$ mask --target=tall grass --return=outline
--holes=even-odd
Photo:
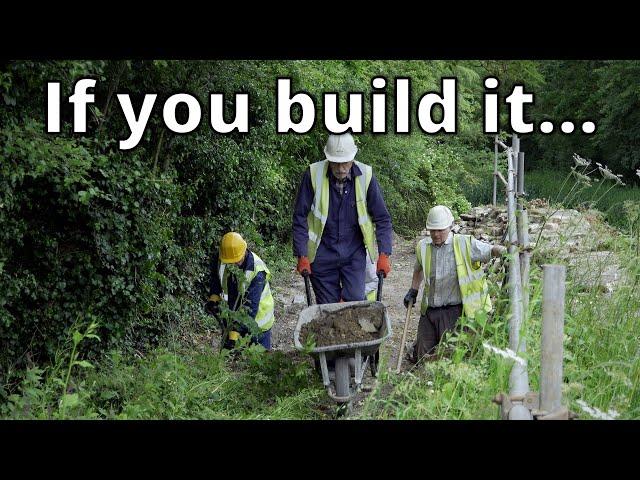
[[[46,368],[32,367],[25,372],[21,384],[5,405],[0,406],[0,417],[16,419],[54,419],[67,418],[100,419],[308,419],[324,418],[334,414],[323,388],[306,356],[299,353],[267,352],[259,345],[250,346],[244,341],[233,355],[226,349],[220,353],[205,339],[193,343],[182,335],[184,329],[194,331],[194,324],[179,326],[169,334],[166,344],[144,355],[131,356],[112,351],[99,364],[93,365],[85,360],[77,360],[82,346],[76,333],[72,336],[73,354]],[[78,362],[82,362],[83,369],[74,368]],[[67,382],[62,384],[61,377]]]
[[[585,404],[604,412],[613,411],[621,418],[640,419],[640,347],[637,340],[640,336],[640,261],[636,255],[624,266],[625,278],[609,296],[596,287],[589,289],[572,282],[567,283],[564,349],[564,404],[585,418],[591,418],[581,405]],[[462,324],[468,331],[460,331],[448,337],[439,347],[440,360],[420,365],[405,373],[383,373],[376,389],[367,400],[360,418],[379,419],[499,419],[499,409],[491,400],[499,392],[509,392],[509,374],[514,361],[493,352],[489,346],[506,351],[509,343],[504,293],[499,298],[496,313],[489,321],[463,319]],[[527,360],[531,391],[539,391],[541,324],[541,267],[536,262],[531,271],[531,298],[528,319],[523,328],[523,335],[527,343]],[[629,244],[621,242],[618,252],[623,258],[633,252]]]
[[[534,170],[525,172],[525,191],[529,199],[541,198],[549,200],[552,204],[560,201],[565,208],[574,208],[588,205],[601,211],[609,224],[623,229],[628,228],[627,217],[621,207],[625,201],[631,201],[640,202],[640,187],[631,185],[617,187],[609,190],[612,182],[606,179],[594,179],[591,185],[583,188],[576,188],[568,195],[569,191],[575,182],[566,180],[572,176],[570,171],[561,172],[550,170]],[[493,179],[491,171],[487,171],[472,179],[468,179],[463,186],[463,192],[473,205],[490,204],[492,200],[493,190]],[[504,204],[504,188],[498,183],[497,199],[499,204]]]

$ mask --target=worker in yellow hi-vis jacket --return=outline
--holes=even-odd
[[[271,329],[274,323],[274,300],[269,283],[271,273],[261,258],[247,248],[247,244],[240,234],[231,231],[223,236],[220,247],[219,256],[212,261],[211,270],[209,298],[205,309],[217,318],[220,303],[224,294],[231,310],[237,310],[244,308],[260,329],[261,334],[251,340],[264,346],[267,350],[271,349]],[[232,347],[235,340],[248,333],[247,327],[240,326],[238,331],[230,331],[228,339],[224,339],[227,347]],[[240,279],[231,274],[228,265],[236,265],[243,273]]]

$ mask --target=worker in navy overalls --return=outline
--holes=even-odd
[[[376,270],[386,276],[391,270],[389,257],[392,252],[392,223],[379,185],[373,174],[371,167],[355,160],[357,149],[353,137],[348,133],[341,135],[330,135],[324,150],[326,159],[312,164],[305,172],[297,196],[293,217],[293,254],[298,257],[297,272],[309,274],[318,304],[346,301],[365,300],[365,275],[367,262],[376,263]],[[373,250],[377,241],[377,251]]]

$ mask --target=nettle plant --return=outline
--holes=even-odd
[[[224,299],[221,303],[218,319],[222,328],[222,338],[227,339],[231,331],[247,332],[246,337],[238,340],[237,344],[237,348],[242,348],[250,343],[250,338],[260,335],[261,331],[256,322],[248,313],[247,309],[243,306],[246,296],[246,290],[244,294],[239,296],[236,300],[237,305],[230,306]],[[231,264],[226,267],[231,275],[235,277],[239,286],[242,282],[246,282],[245,277],[245,273],[235,265]],[[220,344],[220,351],[224,346],[224,340]]]

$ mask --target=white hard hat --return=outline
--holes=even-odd
[[[352,135],[348,133],[345,133],[340,135],[329,135],[324,151],[326,157],[330,162],[345,163],[353,160],[358,150],[353,139]]]
[[[427,217],[426,228],[429,230],[443,230],[452,226],[454,219],[453,215],[451,211],[448,207],[442,205],[438,205],[430,209]]]

